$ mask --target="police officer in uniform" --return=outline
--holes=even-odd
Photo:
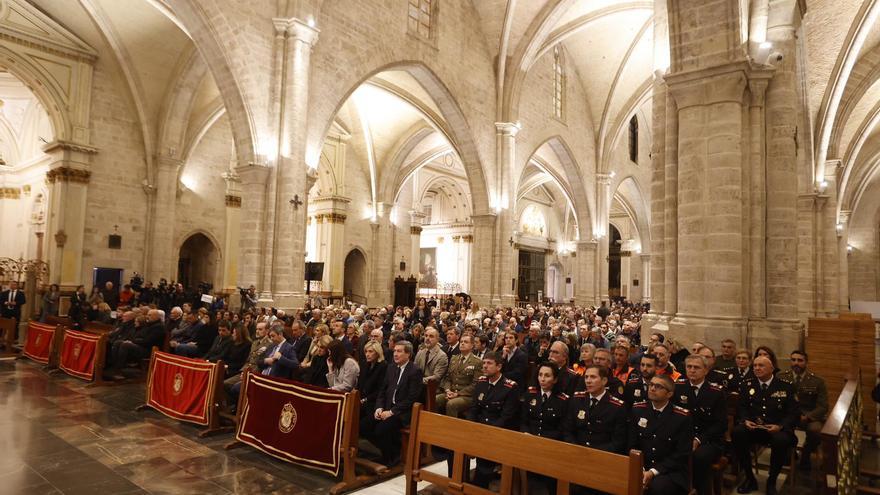
[[[791,369],[778,373],[777,378],[792,384],[798,406],[799,419],[798,425],[806,431],[806,439],[798,468],[805,470],[811,470],[811,463],[810,456],[818,447],[821,440],[821,431],[828,412],[828,401],[826,384],[822,378],[807,370],[808,355],[802,350],[795,350],[790,354],[791,364]]]
[[[585,390],[576,392],[569,405],[563,428],[565,441],[579,445],[606,451],[623,454],[626,446],[626,411],[624,402],[607,391],[606,386],[610,371],[605,367],[597,365],[587,366],[584,374]]]
[[[724,370],[727,375],[727,385],[726,390],[729,392],[734,392],[738,393],[742,384],[754,380],[754,375],[751,366],[751,356],[748,350],[741,349],[736,352],[735,359],[736,366]]]
[[[675,405],[671,401],[676,386],[668,375],[655,375],[650,381],[648,391],[648,401],[636,403],[631,410],[629,433],[629,449],[639,449],[644,455],[643,485],[648,495],[663,495],[686,494],[689,487],[689,459],[694,439],[694,431],[690,413],[685,409]]]
[[[631,372],[624,389],[623,399],[628,411],[632,408],[633,404],[647,400],[648,385],[655,372],[658,360],[655,355],[649,353],[644,355],[640,358],[639,369]]]
[[[468,412],[468,419],[483,424],[503,428],[514,429],[517,425],[516,421],[519,410],[519,389],[517,383],[503,377],[501,372],[505,361],[503,356],[496,352],[487,352],[482,361],[483,375],[478,380],[474,388],[474,398],[472,406]],[[475,474],[473,484],[487,489],[494,474],[495,463],[477,457]]]
[[[711,466],[720,458],[724,451],[724,435],[727,430],[727,416],[726,397],[722,387],[715,383],[710,383],[708,379],[709,365],[702,353],[688,356],[685,360],[686,378],[679,379],[676,383],[673,402],[691,413],[694,430],[692,471],[695,488],[699,495],[711,494]]]
[[[736,491],[744,495],[758,489],[757,481],[752,471],[751,458],[751,447],[756,444],[771,445],[771,455],[766,494],[776,495],[776,480],[784,464],[789,457],[791,448],[797,444],[794,429],[798,419],[798,413],[794,390],[789,383],[773,376],[774,367],[772,361],[765,356],[759,356],[754,359],[753,370],[755,378],[752,382],[741,384],[736,423],[732,433],[733,446],[738,459],[740,468],[745,471],[746,478]]]
[[[556,390],[571,397],[577,390],[583,389],[583,382],[582,377],[568,366],[569,348],[561,341],[556,341],[551,344],[549,349],[547,362],[554,364],[559,370],[558,379],[556,385]]]
[[[537,377],[537,386],[529,387],[524,397],[521,419],[521,431],[525,433],[561,441],[563,437],[563,421],[568,407],[569,395],[554,390],[561,372],[556,365],[550,362],[546,362],[538,366]],[[541,492],[542,488],[549,493],[556,493],[556,479],[536,474],[528,473],[529,493]]]
[[[704,357],[707,361],[709,368],[708,372],[704,378],[710,383],[715,384],[723,388],[727,387],[728,379],[728,374],[721,370],[715,368],[716,357],[715,352],[713,349],[707,346],[703,346],[699,350],[697,354]]]
[[[436,403],[439,412],[457,418],[471,405],[473,392],[477,378],[481,373],[482,361],[472,353],[474,336],[469,335],[463,335],[458,344],[459,353],[452,356],[447,373],[440,383],[436,397]]]

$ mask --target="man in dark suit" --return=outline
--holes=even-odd
[[[640,450],[644,456],[643,486],[647,495],[662,495],[687,494],[689,486],[689,462],[694,436],[693,426],[689,411],[671,403],[675,387],[673,381],[667,375],[655,375],[650,381],[648,391],[648,402],[639,402],[633,406],[630,417],[629,440],[628,450]]]
[[[503,358],[504,361],[502,371],[504,377],[517,383],[521,390],[524,390],[528,365],[527,354],[517,346],[517,334],[511,330],[504,333]]]
[[[2,301],[2,317],[14,319],[16,322],[16,329],[20,322],[21,316],[21,308],[26,302],[26,298],[24,292],[18,288],[18,282],[12,281],[8,290],[4,291],[0,294],[0,301]]]
[[[401,442],[400,430],[410,422],[413,404],[420,398],[422,389],[422,372],[411,360],[413,353],[412,344],[404,339],[394,344],[393,365],[389,365],[384,382],[377,396],[373,415],[362,417],[360,425],[360,434],[380,449],[381,453],[380,463],[390,467],[400,463]]]
[[[273,344],[266,351],[258,362],[261,374],[276,377],[290,379],[295,370],[299,368],[299,362],[292,344],[286,340],[281,326],[273,326],[269,331],[269,336]]]
[[[708,376],[710,370],[708,361],[701,355],[690,355],[685,360],[686,378],[679,379],[676,385],[673,401],[679,406],[690,411],[694,426],[692,468],[694,487],[699,495],[711,494],[711,466],[720,458],[724,451],[724,436],[727,430],[727,416],[726,397],[721,385],[709,381]]]
[[[135,333],[131,338],[119,342],[107,359],[107,367],[104,372],[105,376],[111,379],[121,379],[125,377],[120,374],[122,369],[128,362],[149,357],[153,347],[162,348],[165,340],[165,331],[161,313],[154,309],[148,312],[147,319],[147,325]]]
[[[294,320],[291,325],[291,337],[289,340],[293,347],[297,358],[299,362],[303,362],[305,359],[312,341],[311,337],[305,334],[305,327],[302,321]]]

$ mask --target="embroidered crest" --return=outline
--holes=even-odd
[[[280,416],[278,426],[279,430],[283,433],[288,433],[293,430],[297,420],[297,414],[295,409],[292,404],[288,402],[283,407]]]
[[[647,422],[648,422],[647,418],[641,417],[638,422],[638,426],[644,428],[647,426]]]
[[[749,395],[753,395],[755,394],[755,390],[754,388],[750,388],[749,391]]]
[[[80,342],[77,342],[74,346],[73,350],[73,354],[74,360],[78,358],[80,354],[82,346]]]
[[[581,420],[585,419],[586,412],[584,411],[586,410],[579,410],[578,416],[577,416],[579,420]]]
[[[682,395],[681,394],[680,399],[683,404],[687,404],[687,397],[686,395]]]
[[[184,382],[183,377],[181,373],[176,373],[174,377],[173,388],[173,395],[179,395],[182,390]]]
[[[634,392],[634,397],[641,397],[641,389],[635,389]]]
[[[478,400],[481,401],[484,399],[484,395],[486,394],[482,393],[478,396]]]
[[[530,406],[535,406],[536,404],[536,399],[532,399],[530,402]]]
[[[621,396],[624,392],[624,387],[622,384],[618,389],[618,392]]]
[[[38,346],[39,346],[42,338],[42,334],[38,333],[35,340],[35,345]]]

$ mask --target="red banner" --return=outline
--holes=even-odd
[[[68,329],[64,332],[59,361],[59,368],[72,376],[88,380],[93,380],[99,347],[103,336]]]
[[[48,364],[50,359],[56,329],[56,325],[49,325],[31,321],[28,324],[28,330],[26,343],[22,354],[35,361],[44,364]]]
[[[339,473],[341,463],[340,454],[346,393],[310,386],[282,379],[260,375],[248,374],[242,388],[245,398],[236,432],[236,439],[279,459],[327,472],[335,476]]]
[[[150,375],[147,386],[148,399],[147,404],[166,415],[173,418],[201,425],[209,425],[216,384],[217,364],[156,351],[153,355]]]

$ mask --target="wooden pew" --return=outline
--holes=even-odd
[[[557,494],[564,495],[569,493],[571,483],[617,495],[642,495],[643,458],[641,452],[633,450],[625,456],[462,420],[425,411],[420,404],[416,404],[413,413],[405,471],[407,495],[416,495],[418,481],[431,482],[443,491],[476,495],[487,495],[495,493],[470,484],[465,473],[466,458],[480,457],[501,464],[501,494],[513,493],[514,470],[522,470],[558,479]],[[437,446],[452,451],[454,465],[452,478],[421,470],[416,454],[423,445]]]
[[[857,375],[847,380],[825,423],[821,432],[822,470],[824,482],[821,487],[822,493],[830,494],[863,492],[868,493],[877,493],[875,488],[859,486],[860,468],[859,464],[863,426],[862,419],[862,400],[861,377]]]

